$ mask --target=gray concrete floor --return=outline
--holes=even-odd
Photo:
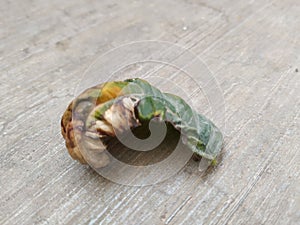
[[[0,224],[206,224],[300,224],[300,155],[299,151],[300,103],[300,2],[296,0],[252,1],[226,0],[222,1],[192,0],[140,1],[57,1],[30,0],[18,1],[2,0],[0,6],[0,91],[1,95],[0,134],[1,157],[0,174]],[[198,162],[190,160],[186,166],[168,180],[151,186],[139,187],[123,186],[105,179],[88,167],[72,160],[65,149],[64,141],[60,134],[60,118],[67,105],[77,93],[76,88],[88,86],[85,82],[84,72],[98,56],[120,45],[141,40],[158,40],[176,43],[196,54],[212,73],[222,92],[225,113],[209,114],[209,103],[202,92],[188,76],[171,67],[148,63],[130,66],[116,74],[116,78],[127,77],[148,77],[150,72],[166,80],[170,78],[189,94],[189,99],[197,103],[197,110],[211,118],[224,131],[225,143],[218,166],[205,175],[198,173]],[[164,55],[176,64],[183,53],[179,51],[162,49],[157,52],[157,46],[153,54],[149,49],[139,48],[142,55]],[[102,68],[110,70],[116,58],[106,58]],[[162,83],[160,88],[172,91],[168,83]],[[203,83],[209,93],[211,85],[206,79]],[[106,73],[99,72],[99,79],[106,79]],[[182,58],[179,62],[187,62]],[[225,120],[226,127],[221,124]]]

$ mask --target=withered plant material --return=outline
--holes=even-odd
[[[130,129],[134,129],[140,126],[144,122],[148,122],[152,119],[171,123],[175,129],[180,130],[183,143],[192,151],[198,155],[214,163],[215,159],[221,149],[223,140],[221,132],[212,122],[194,110],[181,98],[175,95],[162,92],[144,80],[140,79],[128,79],[124,81],[107,82],[88,89],[71,102],[62,117],[61,124],[62,135],[66,141],[66,146],[72,158],[77,160],[83,164],[89,162],[98,168],[106,166],[109,162],[109,156],[105,153],[106,145],[106,140]],[[88,149],[87,153],[84,153],[83,148]]]

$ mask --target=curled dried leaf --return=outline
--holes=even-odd
[[[63,115],[61,120],[62,134],[66,142],[66,146],[72,158],[77,160],[82,163],[88,162],[98,168],[106,166],[109,162],[109,158],[105,152],[107,139],[116,136],[117,133],[123,133],[131,129],[139,127],[144,121],[148,122],[154,118],[158,120],[167,122],[172,124],[174,128],[180,131],[182,135],[182,140],[188,148],[198,155],[210,161],[215,162],[216,155],[220,152],[223,140],[220,130],[209,120],[194,110],[182,99],[178,96],[162,92],[145,81],[141,79],[127,79],[129,80],[104,83],[88,89],[71,102]]]

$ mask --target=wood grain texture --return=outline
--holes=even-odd
[[[91,0],[57,1],[28,0],[20,1],[2,0],[0,6],[0,110],[0,144],[1,148],[0,183],[0,224],[300,224],[300,155],[299,151],[300,129],[300,56],[300,4],[298,0],[250,1],[225,0],[221,1],[172,0],[162,1],[97,1]],[[176,43],[192,51],[209,67],[223,92],[226,110],[225,144],[219,166],[204,176],[197,171],[198,163],[192,160],[175,176],[159,184],[143,187],[122,186],[104,179],[87,166],[83,166],[69,158],[60,133],[60,117],[73,97],[86,69],[96,57],[120,45],[141,40],[161,40]],[[200,112],[209,115],[205,107],[207,103],[200,90],[180,72],[167,66],[148,63],[129,67],[115,76],[142,76],[154,74],[163,78],[169,78],[189,92],[191,98],[198,104]],[[155,54],[166,56],[176,63],[185,57],[185,53],[162,49]],[[160,83],[167,91],[168,83]],[[141,54],[148,54],[141,49]]]

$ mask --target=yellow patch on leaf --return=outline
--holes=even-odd
[[[115,98],[119,96],[121,93],[122,89],[126,84],[126,82],[107,82],[103,87],[101,91],[101,93],[97,100],[97,105],[105,102]]]

